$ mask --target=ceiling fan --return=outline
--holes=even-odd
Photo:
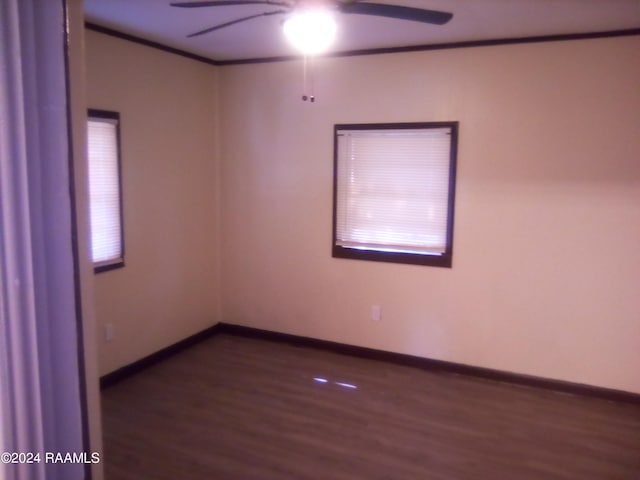
[[[321,12],[326,15],[334,11],[344,14],[358,14],[407,20],[430,24],[441,25],[445,24],[453,17],[453,13],[410,7],[379,3],[364,2],[357,0],[217,0],[209,1],[173,2],[170,6],[184,8],[218,7],[242,5],[263,5],[276,8],[276,9],[234,19],[190,34],[186,37],[194,37],[208,33],[246,21],[264,16],[279,15],[285,15],[289,17],[286,23],[291,19],[311,12],[315,14]],[[309,29],[309,24],[304,27]]]
[[[285,15],[283,26],[284,32],[289,41],[304,54],[304,89],[307,90],[307,55],[314,55],[327,49],[335,36],[337,27],[333,16],[335,12],[343,14],[356,14],[407,20],[429,24],[442,25],[450,21],[453,13],[418,8],[356,0],[215,0],[205,1],[173,2],[170,6],[185,8],[218,7],[244,5],[263,5],[273,8],[267,11],[242,17],[227,21],[187,35],[187,37],[195,37],[256,18],[275,15]],[[313,81],[311,81],[311,95],[303,94],[302,99],[314,102]]]

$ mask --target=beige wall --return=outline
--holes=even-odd
[[[526,374],[640,392],[640,82],[640,37],[630,37],[318,60],[315,75],[317,103],[302,102],[302,64],[296,62],[227,67],[220,69],[222,161],[222,240],[223,321],[307,336]],[[453,269],[334,259],[330,256],[332,201],[332,127],[334,123],[459,120],[460,127]],[[371,305],[382,305],[382,320],[376,323],[369,318]]]
[[[122,112],[127,267],[95,276],[101,373],[112,371],[221,320],[256,327],[508,371],[640,392],[640,248],[640,70],[638,37],[520,45],[318,60],[315,69],[316,104],[302,103],[302,66],[300,62],[214,67],[89,31],[87,61],[89,106]],[[330,255],[332,196],[332,129],[334,123],[459,120],[460,129],[453,269],[333,259]],[[102,324],[113,322],[117,337],[109,344],[102,339]],[[382,305],[382,321],[369,319],[372,304]]]
[[[95,296],[97,317],[100,370],[103,374],[130,363],[219,322],[218,211],[216,115],[217,70],[212,66],[87,30],[87,63],[88,107],[120,111],[121,121],[125,243],[125,268],[98,274],[95,278]],[[115,338],[110,343],[104,340],[103,328],[106,323],[114,324]]]

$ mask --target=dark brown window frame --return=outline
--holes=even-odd
[[[120,259],[106,264],[97,265],[94,261],[94,273],[100,273],[125,267],[124,217],[124,213],[122,177],[121,131],[121,121],[119,112],[99,109],[89,108],[87,121],[95,118],[100,119],[116,120],[117,161],[118,175],[120,226]]]
[[[448,121],[446,122],[418,122],[386,123],[334,124],[334,161],[333,184],[333,221],[332,244],[332,257],[337,258],[353,259],[406,264],[451,268],[453,255],[453,234],[457,159],[458,121]],[[451,141],[450,146],[447,218],[446,247],[444,253],[439,255],[373,250],[364,250],[346,247],[337,244],[338,181],[338,132],[344,130],[392,130],[415,129],[435,129],[437,128],[450,128]]]

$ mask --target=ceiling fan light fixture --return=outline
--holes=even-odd
[[[336,23],[333,17],[328,11],[322,10],[308,10],[296,13],[284,21],[283,28],[286,37],[294,46],[303,53],[311,55],[321,53],[327,50],[335,38],[337,28]]]

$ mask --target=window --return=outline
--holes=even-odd
[[[89,109],[88,133],[89,193],[91,233],[91,253],[96,273],[124,266],[124,256],[122,214],[122,194],[121,196],[119,114],[115,112]]]
[[[458,122],[440,123],[415,123],[334,125],[334,217],[332,253],[334,257],[449,267],[452,263],[453,220],[457,133]]]

